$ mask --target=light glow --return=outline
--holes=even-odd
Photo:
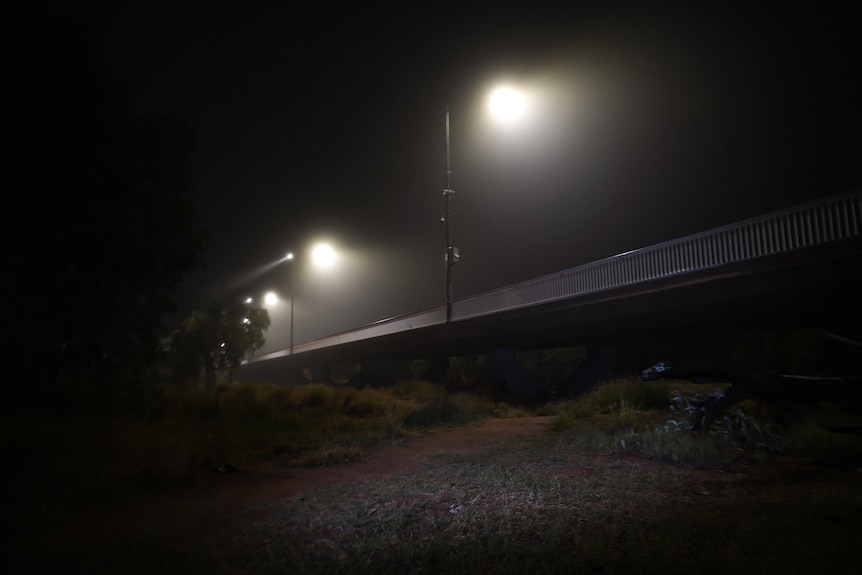
[[[322,243],[315,246],[312,251],[312,260],[317,267],[327,268],[332,266],[336,258],[336,251],[328,244]]]
[[[266,305],[273,305],[277,303],[278,301],[278,296],[273,292],[267,292],[264,297],[264,301]]]
[[[489,100],[489,109],[494,118],[500,121],[507,122],[516,120],[522,115],[525,109],[526,103],[523,93],[509,86],[503,86],[493,90],[490,95]]]

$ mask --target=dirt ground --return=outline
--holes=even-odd
[[[369,447],[366,453],[350,452],[351,461],[321,467],[297,467],[275,461],[265,469],[240,469],[232,473],[210,472],[201,482],[135,498],[106,499],[99,504],[70,501],[47,496],[31,505],[21,518],[4,517],[5,523],[13,523],[12,536],[3,542],[11,552],[0,554],[0,570],[4,573],[24,573],[78,570],[94,573],[141,574],[166,573],[164,562],[183,557],[186,563],[170,572],[194,573],[207,571],[188,570],[188,562],[195,562],[187,553],[203,535],[212,534],[227,526],[252,530],[276,524],[279,504],[324,485],[363,483],[421,469],[429,460],[429,454],[477,451],[511,437],[547,433],[554,417],[519,417],[487,420],[469,426],[405,438],[377,447]],[[617,458],[622,464],[643,468],[660,465],[662,473],[683,477],[685,489],[674,495],[678,504],[697,504],[732,493],[735,485],[762,480],[757,469],[709,470],[665,464],[625,453]],[[768,475],[785,477],[785,481],[828,482],[836,473],[842,481],[857,482],[861,466],[838,470],[794,461],[773,462],[788,469],[775,469]],[[575,463],[547,467],[543,472],[575,481],[591,470]],[[136,559],[154,553],[164,561],[146,567]]]
[[[302,468],[290,468],[280,471],[246,473],[242,471],[226,474],[188,502],[167,501],[163,513],[171,514],[173,506],[179,504],[193,518],[209,521],[236,517],[249,509],[270,507],[280,500],[291,498],[304,491],[328,484],[353,483],[385,478],[398,473],[419,469],[425,464],[422,456],[433,453],[478,450],[495,442],[515,435],[544,433],[548,430],[552,417],[521,417],[487,420],[471,426],[438,432],[423,436],[411,438],[378,449],[357,460],[324,467]],[[154,519],[157,525],[162,523],[161,512]],[[156,509],[142,510],[148,515]]]
[[[128,500],[82,505],[45,501],[32,509],[32,513],[13,537],[12,546],[31,566],[53,564],[65,558],[74,563],[74,557],[115,554],[123,542],[153,537],[177,545],[214,525],[235,522],[267,523],[278,502],[293,497],[301,492],[327,484],[359,482],[385,478],[394,474],[422,468],[425,454],[477,450],[513,435],[547,432],[552,417],[520,417],[488,420],[469,426],[401,440],[368,453],[358,460],[322,467],[259,471],[213,472],[202,485]]]

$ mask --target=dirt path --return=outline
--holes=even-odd
[[[236,507],[248,507],[291,497],[305,490],[326,484],[356,482],[386,478],[397,473],[419,469],[425,464],[424,455],[442,452],[462,452],[481,449],[495,442],[515,435],[543,433],[547,431],[552,417],[522,417],[487,420],[475,425],[433,433],[425,436],[409,438],[398,444],[384,447],[372,453],[367,459],[328,467],[291,469],[269,476],[251,476],[244,479],[240,474],[219,493],[233,500]]]
[[[226,476],[222,482],[205,491],[193,501],[200,517],[212,518],[217,515],[235,516],[249,509],[270,507],[280,500],[290,498],[304,491],[328,484],[359,482],[385,478],[395,474],[418,469],[425,465],[424,455],[442,452],[462,452],[481,449],[503,439],[516,435],[542,433],[547,431],[552,417],[520,417],[518,418],[492,419],[465,427],[437,432],[423,436],[405,439],[397,444],[386,446],[373,452],[363,460],[324,467],[308,468],[293,468],[278,472],[245,474],[239,473]]]
[[[57,511],[48,514],[39,527],[39,546],[77,553],[100,552],[97,548],[111,541],[129,541],[158,534],[159,539],[178,542],[211,526],[239,520],[252,523],[269,521],[278,502],[322,485],[380,479],[402,472],[419,469],[425,464],[424,455],[441,452],[459,452],[478,450],[513,435],[542,433],[548,430],[552,417],[521,417],[488,420],[469,426],[406,439],[374,451],[364,460],[317,468],[289,468],[281,471],[216,474],[206,486],[169,495],[156,496],[83,510]]]
[[[478,451],[514,436],[536,436],[548,432],[553,416],[486,420],[470,426],[407,438],[375,449],[359,460],[325,467],[236,472],[231,474],[211,473],[202,485],[136,499],[97,505],[35,506],[7,543],[11,552],[0,559],[0,570],[5,573],[69,571],[139,575],[178,573],[189,575],[237,572],[210,568],[240,563],[265,542],[255,534],[277,532],[286,501],[324,485],[353,484],[384,479],[402,473],[412,473],[430,464],[428,454]],[[677,475],[679,489],[651,492],[650,497],[666,497],[669,504],[687,506],[709,505],[747,493],[748,485],[772,485],[780,478],[781,483],[794,488],[802,480],[827,489],[834,477],[838,483],[859,480],[845,470],[806,467],[805,463],[779,459],[766,466],[741,466],[713,471],[658,462],[632,454],[613,457],[614,472],[626,475],[637,469],[638,473],[659,470],[662,475]],[[542,470],[565,481],[579,481],[595,471],[589,464],[572,460]],[[494,498],[486,498],[486,509],[493,509]],[[25,569],[6,569],[12,563]]]

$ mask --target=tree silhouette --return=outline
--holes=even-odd
[[[205,375],[206,387],[215,388],[217,371],[226,372],[229,379],[233,378],[242,361],[265,343],[265,334],[270,324],[268,312],[264,309],[244,303],[228,306],[215,302],[205,311],[197,310],[191,313],[172,337],[169,345],[172,355],[175,379],[197,381],[201,370]]]
[[[14,384],[48,385],[65,381],[111,381],[122,375],[143,372],[154,364],[164,315],[175,310],[174,291],[182,276],[201,264],[206,239],[190,197],[192,134],[190,128],[177,119],[135,113],[130,91],[120,80],[104,71],[86,40],[86,28],[73,12],[47,11],[46,15],[21,15],[4,23],[3,46],[7,108],[2,117],[6,188],[15,199],[2,232],[6,254],[0,298]]]

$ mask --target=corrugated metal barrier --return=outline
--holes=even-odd
[[[676,275],[710,268],[859,236],[862,228],[862,192],[855,192],[821,200],[800,206],[625,253],[460,300],[453,303],[453,320],[465,319],[602,291]]]

